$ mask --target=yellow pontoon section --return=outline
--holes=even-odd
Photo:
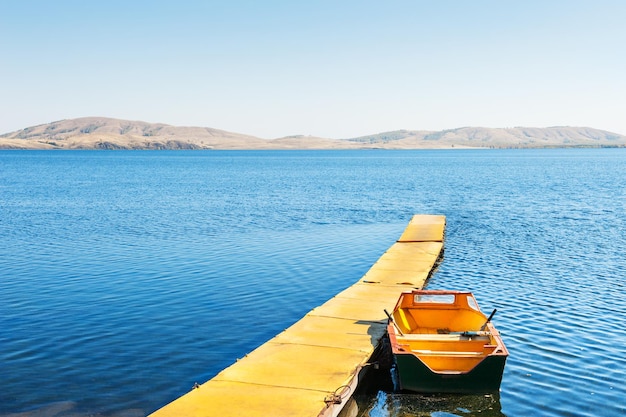
[[[411,288],[422,288],[442,253],[446,217],[438,215],[415,215],[398,241],[387,250],[362,279],[322,305],[315,308],[293,325],[220,373],[207,382],[152,414],[151,417],[227,417],[231,416],[264,417],[294,417],[337,416],[357,386],[359,372],[365,366],[385,332],[387,319],[383,309],[392,310],[401,292]]]

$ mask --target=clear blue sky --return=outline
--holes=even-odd
[[[588,126],[626,134],[626,0],[467,1],[463,0],[364,1],[332,0],[251,1],[15,0],[0,0],[0,134],[56,120],[87,116],[101,116],[185,126],[205,126],[269,138],[298,134],[343,138],[400,129],[437,130],[466,126],[504,127],[521,126]]]

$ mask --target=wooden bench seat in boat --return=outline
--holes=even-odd
[[[481,334],[473,335],[475,334],[452,333],[447,334],[429,333],[406,333],[402,335],[396,335],[397,340],[413,340],[436,341],[465,341],[471,338],[473,340],[482,340],[489,341],[490,339],[488,334]]]
[[[421,355],[431,355],[454,356],[477,356],[484,355],[484,352],[468,351],[452,351],[430,350],[411,350],[415,353]]]

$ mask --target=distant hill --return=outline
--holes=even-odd
[[[626,147],[626,136],[601,130],[585,127],[563,127],[529,128],[525,127],[503,128],[464,127],[436,132],[428,131],[412,131],[402,130],[383,133],[351,139],[348,140],[365,144],[376,145],[389,149],[434,148],[449,148],[453,147],[468,148],[538,148],[561,147]]]
[[[274,139],[263,139],[252,136],[204,127],[177,127],[164,124],[96,117],[88,117],[58,121],[0,135],[0,149],[431,149],[454,148],[535,148],[558,147],[626,147],[626,136],[587,127],[511,128],[494,128],[466,127],[435,132],[402,130],[348,139],[332,139],[298,135]]]

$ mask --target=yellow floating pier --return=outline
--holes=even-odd
[[[337,416],[358,384],[360,375],[385,333],[387,318],[383,309],[392,310],[402,290],[410,288],[422,288],[433,270],[442,252],[446,217],[437,215],[415,215],[399,238],[358,282],[307,314],[299,321],[202,385],[153,413],[150,417],[268,417],[319,417]]]

